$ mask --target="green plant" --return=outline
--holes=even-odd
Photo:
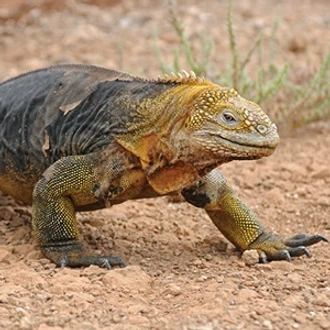
[[[263,60],[262,49],[263,36],[262,31],[252,44],[245,57],[241,58],[237,49],[236,35],[233,26],[233,13],[232,0],[228,0],[227,21],[228,33],[230,44],[230,48],[232,56],[231,65],[231,74],[232,78],[230,84],[237,90],[251,98],[252,98],[258,103],[262,103],[275,95],[283,87],[288,75],[288,65],[284,65],[282,68],[278,67],[272,59],[268,63],[266,68]],[[258,56],[258,73],[256,81],[248,75],[246,71],[248,65],[255,52]],[[274,49],[274,43],[277,29],[279,24],[280,17],[278,14],[273,25],[270,43],[270,48]],[[271,57],[273,53],[271,50],[269,53]]]
[[[293,95],[293,100],[287,108],[283,110],[285,117],[287,117],[293,127],[301,126],[307,123],[323,119],[330,117],[330,46],[328,52],[324,58],[317,72],[306,82],[302,85],[293,84],[289,82],[287,85]]]
[[[210,57],[213,46],[213,41],[211,37],[207,37],[204,32],[199,32],[199,42],[200,46],[198,48],[200,52],[200,56],[197,55],[198,51],[193,46],[193,45],[189,39],[176,11],[176,6],[174,0],[169,0],[168,3],[169,17],[169,21],[180,41],[179,48],[174,49],[173,54],[173,63],[169,64],[165,61],[160,49],[157,47],[157,43],[155,43],[155,49],[162,71],[166,73],[171,72],[176,72],[181,71],[180,56],[183,51],[183,56],[192,71],[194,71],[196,75],[201,76],[207,75],[210,62]]]
[[[246,97],[254,100],[263,106],[269,109],[268,113],[277,120],[279,124],[290,128],[300,126],[309,122],[325,118],[330,115],[330,48],[318,71],[302,84],[294,83],[294,75],[291,71],[290,64],[278,65],[274,59],[274,55],[276,47],[276,36],[281,20],[280,10],[276,14],[268,44],[268,49],[265,50],[264,36],[261,32],[252,43],[250,48],[242,58],[240,54],[233,23],[233,7],[232,0],[228,0],[227,21],[228,36],[231,54],[231,58],[228,67],[220,73],[214,75],[214,81],[222,85],[232,86]],[[198,44],[194,46],[187,34],[176,10],[176,4],[174,0],[169,0],[168,4],[169,14],[169,21],[180,41],[178,47],[174,49],[172,65],[166,62],[160,48],[156,47],[156,52],[161,68],[165,72],[179,72],[182,58],[196,74],[202,76],[209,76],[210,68],[215,68],[211,61],[211,54],[214,47],[213,39],[203,32],[199,33]],[[257,58],[257,75],[251,75],[249,68],[251,60]]]

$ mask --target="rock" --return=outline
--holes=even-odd
[[[273,188],[265,193],[263,196],[263,200],[265,204],[277,205],[281,205],[284,201],[284,193],[281,189],[277,188]]]
[[[242,301],[247,301],[252,299],[252,300],[258,297],[258,293],[257,291],[245,288],[239,290],[238,294],[238,298]]]
[[[274,328],[273,324],[272,323],[270,320],[264,320],[262,324],[263,326],[264,327],[269,330],[273,330]]]
[[[8,258],[10,254],[10,252],[6,250],[2,249],[0,249],[0,262],[6,261]]]
[[[150,289],[151,279],[139,266],[129,266],[122,269],[115,269],[108,272],[104,275],[103,279],[103,283],[108,286],[115,288],[120,288],[128,290],[135,290],[139,292],[146,291]]]
[[[321,293],[317,295],[314,301],[314,305],[315,304],[319,306],[326,307],[330,307],[330,297],[323,293]]]
[[[180,286],[179,286],[174,283],[170,283],[167,288],[169,293],[174,296],[176,296],[180,295],[182,291],[181,290]]]
[[[330,178],[330,169],[328,168],[324,168],[318,171],[313,174],[312,173],[312,178],[315,179],[323,179]]]
[[[283,260],[280,260],[272,262],[272,267],[274,270],[277,269],[288,272],[294,271],[297,267],[294,263]]]
[[[259,261],[259,256],[257,251],[255,250],[247,250],[243,252],[242,259],[245,263],[245,265],[250,266],[257,264]]]

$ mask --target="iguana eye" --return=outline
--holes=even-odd
[[[236,118],[235,117],[231,112],[227,111],[226,111],[222,113],[222,119],[226,124],[231,126],[236,124],[237,122]]]

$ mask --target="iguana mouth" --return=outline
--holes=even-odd
[[[262,139],[265,141],[258,141],[250,140],[248,139],[239,141],[230,139],[221,135],[210,132],[209,134],[208,132],[208,136],[228,142],[228,144],[233,145],[239,146],[243,148],[256,149],[261,150],[263,149],[268,150],[274,150],[277,146],[279,142],[279,138],[277,134],[272,134],[275,135],[268,139]]]
[[[274,150],[277,146],[279,142],[279,139],[277,139],[266,141],[265,142],[261,144],[255,143],[249,143],[249,141],[239,141],[231,140],[222,136],[220,136],[221,139],[226,141],[230,143],[231,144],[240,146],[244,148],[245,147],[261,150],[259,149],[269,149]],[[216,136],[219,137],[219,136],[220,135]]]

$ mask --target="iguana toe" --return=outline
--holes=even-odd
[[[87,267],[91,265],[96,265],[103,268],[109,269],[109,270],[116,266],[118,266],[122,268],[126,266],[125,262],[119,256],[111,255],[97,255],[84,248],[83,245],[74,243],[74,244],[62,246],[63,245],[47,247],[42,248],[44,255],[55,263],[62,268],[67,267],[80,267],[84,266]]]
[[[318,234],[310,236],[306,234],[300,234],[296,235],[291,238],[287,239],[283,239],[275,235],[268,234],[264,232],[249,246],[249,249],[254,249],[258,251],[260,263],[266,263],[273,260],[285,260],[290,262],[292,257],[297,257],[305,255],[310,258],[311,257],[311,253],[306,247],[317,243],[321,241],[328,242],[328,239],[323,236]]]
[[[285,240],[284,243],[286,246],[293,247],[306,246],[310,246],[315,244],[321,241],[328,242],[330,241],[325,237],[321,235],[317,234],[309,236],[309,235],[302,233],[301,233]]]

